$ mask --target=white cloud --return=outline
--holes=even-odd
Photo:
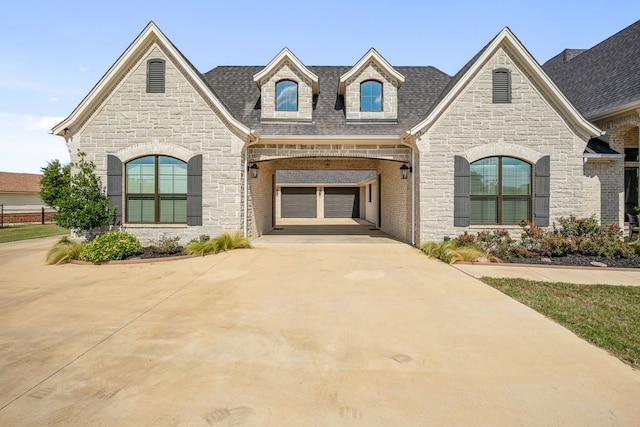
[[[50,97],[49,99],[50,103],[55,103],[59,102],[59,99],[55,97]]]
[[[82,65],[80,66],[79,67],[79,71],[82,72],[87,72],[91,69],[87,66]]]

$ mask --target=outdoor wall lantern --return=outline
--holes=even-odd
[[[250,167],[249,166],[249,170],[251,174],[251,178],[256,179],[258,176],[259,167],[258,166],[256,163],[252,163]]]
[[[410,172],[412,172],[411,168],[405,164],[403,164],[400,168],[401,174],[401,178],[404,180],[408,179],[408,176]]]

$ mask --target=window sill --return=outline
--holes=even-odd
[[[168,228],[166,229],[175,228],[182,228],[187,227],[187,223],[165,223],[167,224],[159,223],[134,223],[132,224],[124,224],[123,226],[126,228]]]
[[[496,224],[490,225],[486,224],[474,225],[472,224],[468,226],[468,228],[477,229],[487,230],[504,229],[509,230],[514,229],[518,229],[522,228],[518,225],[516,224],[504,225]]]

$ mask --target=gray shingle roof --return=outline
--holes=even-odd
[[[588,50],[583,51],[571,49],[562,52],[544,64],[543,68],[578,109],[588,119],[593,118],[628,104],[640,101],[640,20]]]
[[[356,185],[370,178],[376,176],[376,171],[372,170],[278,170],[276,173],[276,184],[347,184]]]
[[[612,149],[608,143],[598,138],[591,138],[588,142],[586,149],[584,151],[585,153],[602,154],[612,154],[616,155],[620,153]]]
[[[347,123],[342,105],[342,99],[337,95],[340,76],[349,70],[351,66],[312,66],[306,67],[319,77],[319,92],[312,123],[260,123],[260,92],[253,80],[253,75],[263,69],[263,66],[220,66],[204,74],[204,79],[235,117],[249,127],[256,130],[263,135],[315,135],[319,136],[342,135],[380,135],[399,136],[416,124],[436,100],[452,77],[433,67],[393,67],[406,77],[405,84],[398,90],[398,123]]]

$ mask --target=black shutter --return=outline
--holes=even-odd
[[[202,225],[202,169],[203,159],[201,154],[193,157],[188,161],[187,168],[188,179],[187,184],[187,225],[192,226],[197,226]]]
[[[114,225],[120,225],[122,222],[122,211],[123,213],[122,205],[122,163],[120,159],[113,155],[107,155],[107,195],[109,198],[108,209],[116,207],[116,214],[114,220]]]
[[[493,103],[511,103],[511,98],[510,75],[508,70],[495,70],[493,73]]]
[[[153,59],[148,61],[147,66],[147,93],[165,93],[165,61],[158,59]]]
[[[469,226],[470,220],[470,164],[466,159],[460,156],[454,156],[454,226],[459,227],[464,227]]]
[[[535,185],[534,208],[534,225],[542,227],[545,226],[549,226],[550,194],[550,156],[544,156],[535,164]]]

